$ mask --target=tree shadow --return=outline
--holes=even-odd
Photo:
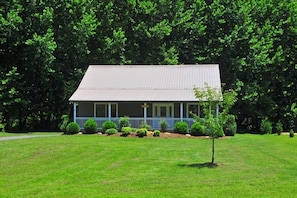
[[[180,164],[179,166],[183,167],[196,168],[200,168],[198,169],[205,168],[216,168],[220,166],[221,166],[221,164],[208,162],[204,162],[206,163],[201,163],[185,164]]]

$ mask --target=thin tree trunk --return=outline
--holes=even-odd
[[[212,133],[212,159],[211,164],[214,164],[214,158],[215,152],[214,154],[215,150],[215,146],[214,144],[215,142],[214,143],[215,136],[214,138],[214,133]]]

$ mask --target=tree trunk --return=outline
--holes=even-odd
[[[214,164],[214,156],[215,152],[214,154],[215,150],[215,146],[214,144],[215,142],[214,143],[215,136],[214,138],[214,133],[212,133],[212,159],[211,164]]]

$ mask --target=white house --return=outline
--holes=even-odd
[[[94,118],[97,122],[100,129],[104,121],[111,120],[117,123],[119,118],[125,116],[129,116],[130,122],[132,127],[139,127],[142,121],[151,125],[153,129],[159,129],[159,124],[160,120],[166,120],[169,124],[172,131],[175,122],[180,121],[184,121],[191,125],[193,120],[190,112],[200,114],[199,102],[194,93],[193,87],[204,88],[206,84],[212,88],[217,89],[221,92],[221,84],[219,66],[218,64],[209,64],[205,65],[90,65],[87,70],[79,86],[69,100],[73,105],[74,119],[82,128],[85,121],[90,118]]]

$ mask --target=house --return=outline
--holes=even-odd
[[[153,129],[160,129],[159,124],[160,120],[166,120],[169,125],[169,129],[173,131],[174,123],[178,121],[185,121],[190,125],[193,123],[192,112],[200,116],[200,108],[198,99],[194,95],[194,87],[204,88],[206,84],[212,88],[221,90],[221,82],[220,78],[219,65],[215,64],[205,65],[90,65],[87,70],[80,84],[69,100],[73,104],[74,120],[83,128],[84,122],[90,118],[94,118],[97,122],[100,129],[104,121],[111,120],[117,123],[119,118],[124,116],[128,116],[132,127],[138,127],[143,122],[151,125]]]

